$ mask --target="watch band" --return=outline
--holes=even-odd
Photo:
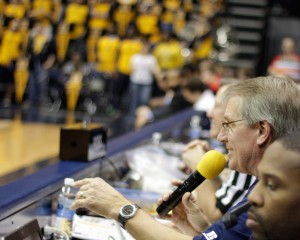
[[[141,208],[136,204],[128,204],[123,206],[122,206],[120,210],[120,213],[118,217],[118,222],[119,222],[121,227],[125,229],[125,225],[127,221],[128,220],[132,218],[136,215],[137,210]],[[132,209],[132,213],[131,213],[127,216],[123,214],[122,213],[122,209],[126,207],[133,207]]]

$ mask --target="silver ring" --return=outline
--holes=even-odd
[[[84,194],[81,190],[79,193],[79,198],[85,198]]]

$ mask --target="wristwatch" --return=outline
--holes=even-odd
[[[124,227],[125,229],[125,225],[127,221],[136,215],[137,211],[140,207],[136,204],[126,204],[128,205],[123,205],[120,209],[118,220],[118,221],[123,229]]]

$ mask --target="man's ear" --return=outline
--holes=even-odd
[[[260,145],[262,145],[269,141],[269,140],[271,136],[271,127],[270,123],[269,123],[265,120],[261,121],[260,120],[257,124],[258,130],[257,144]]]

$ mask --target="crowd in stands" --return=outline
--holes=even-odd
[[[153,108],[172,105],[163,115],[194,105],[198,100],[181,99],[175,104],[178,93],[183,98],[182,89],[191,89],[190,79],[197,79],[206,86],[196,86],[197,90],[207,88],[216,94],[220,79],[225,76],[235,76],[231,71],[224,71],[223,67],[209,60],[214,41],[213,30],[218,24],[218,14],[222,9],[223,1],[191,0],[121,0],[115,1],[97,0],[0,0],[0,67],[1,105],[7,107],[14,103],[32,106],[56,106],[56,110],[63,108],[74,111],[87,99],[95,104],[97,111],[111,112],[118,111],[128,114],[134,119],[139,106],[149,106]]]
[[[111,105],[113,109],[133,112],[136,107],[150,103],[149,99],[166,92],[160,88],[161,83],[169,71],[177,71],[180,76],[185,75],[187,71],[198,71],[202,82],[207,85],[215,94],[219,85],[219,81],[225,73],[221,66],[204,60],[208,59],[213,46],[214,37],[213,30],[219,23],[218,15],[222,10],[223,0],[214,1],[202,0],[117,0],[113,1],[103,0],[0,0],[0,71],[1,101],[3,106],[9,106],[12,101],[20,102],[27,100],[32,105],[38,105],[46,103],[52,98],[66,98],[66,88],[79,88],[81,96],[92,96],[96,98],[103,95],[107,97],[105,106]],[[243,78],[250,76],[242,70],[233,75]],[[129,84],[134,97],[128,100]],[[270,73],[274,72],[275,60],[269,69]],[[69,109],[78,107],[75,102]],[[133,55],[137,55],[134,61],[130,61]],[[134,95],[137,91],[141,95]]]

